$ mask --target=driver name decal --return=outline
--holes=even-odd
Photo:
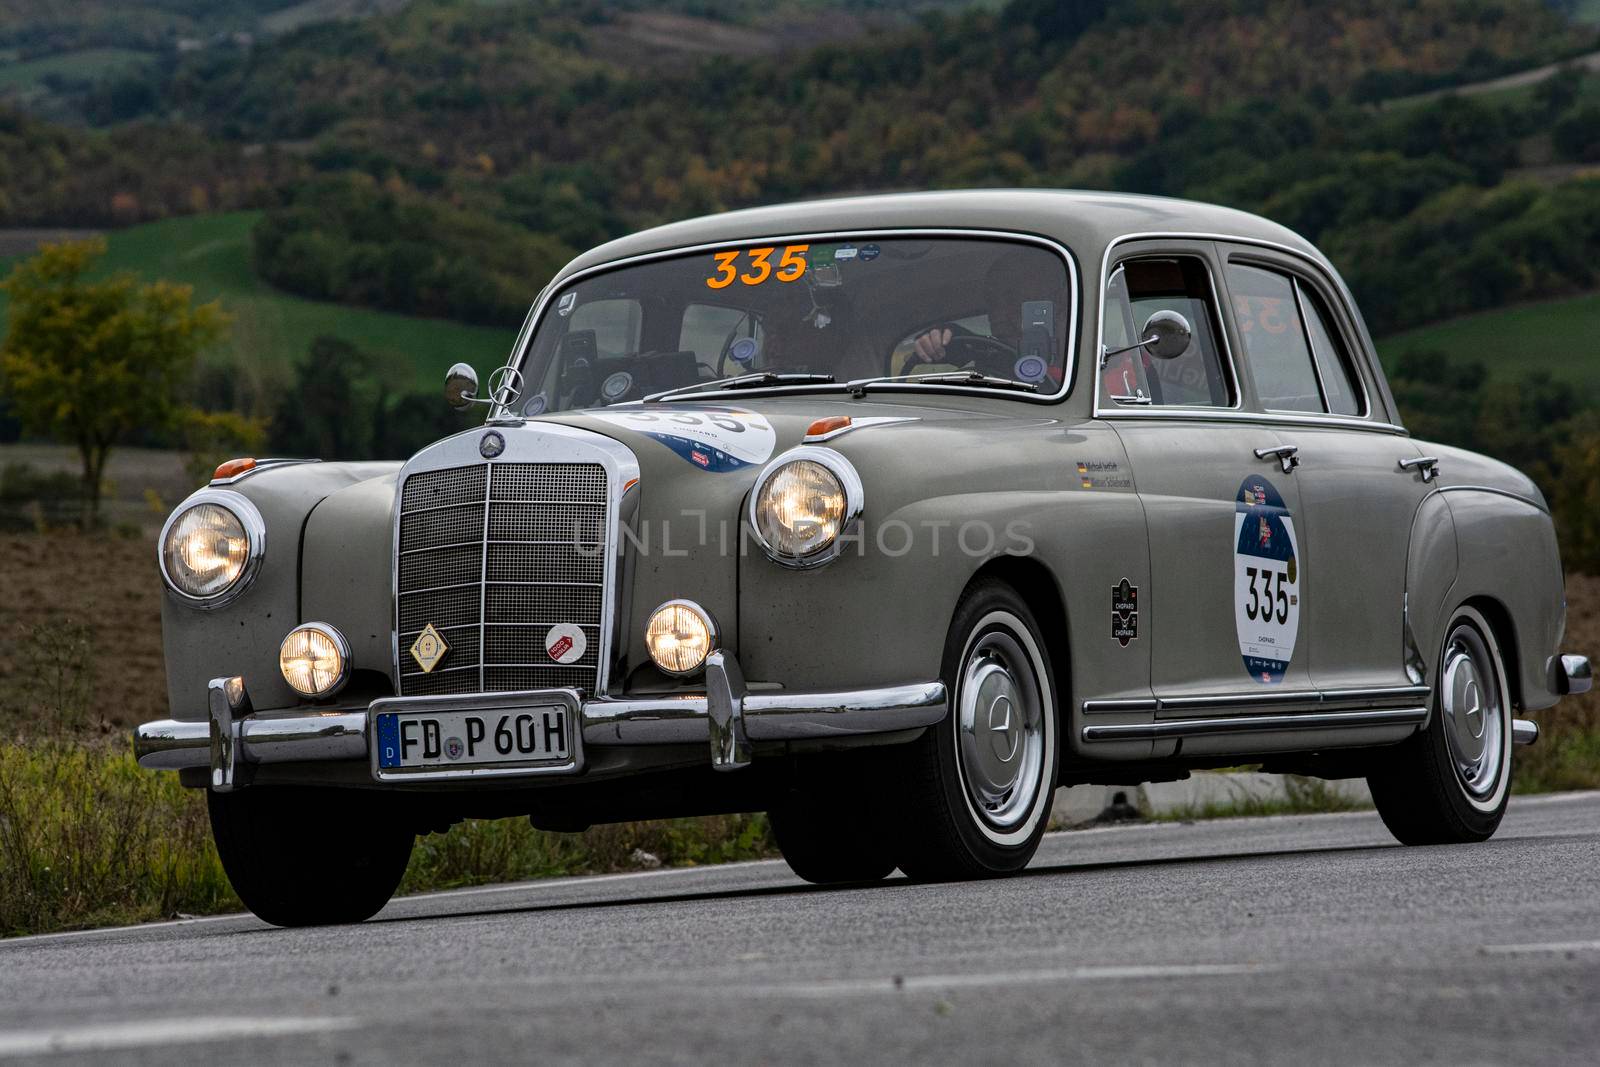
[[[722,473],[764,463],[772,456],[776,441],[775,432],[765,417],[751,412],[731,409],[704,408],[666,411],[618,410],[588,413],[593,417],[621,428],[645,435],[664,445],[698,469],[716,473]]]
[[[1244,480],[1237,495],[1234,525],[1234,611],[1239,649],[1246,670],[1255,681],[1266,684],[1280,683],[1293,657],[1300,613],[1301,570],[1292,516],[1279,493],[1269,480],[1254,474]]]

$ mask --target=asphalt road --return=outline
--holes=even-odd
[[[123,1063],[212,1059],[279,1062],[1012,1062],[1596,1062],[1600,1055],[1600,793],[1515,801],[1497,837],[1485,845],[1408,849],[1394,845],[1374,814],[1355,814],[1119,827],[1051,835],[1026,875],[989,883],[820,890],[798,883],[779,862],[562,880],[407,898],[361,926],[281,932],[242,916],[0,942],[0,1060],[62,1049],[53,1057]]]

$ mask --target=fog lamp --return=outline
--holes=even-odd
[[[279,660],[281,673],[289,686],[301,695],[310,698],[324,698],[333,696],[347,681],[349,656],[348,644],[341,633],[330,625],[315,622],[301,625],[290,632],[280,646]]]
[[[663,672],[674,675],[686,675],[699,670],[716,646],[718,634],[711,616],[697,604],[686,600],[672,600],[655,609],[649,618],[646,630],[646,643],[653,662]]]

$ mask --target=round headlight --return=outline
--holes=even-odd
[[[839,537],[861,513],[862,485],[852,466],[840,455],[827,448],[798,448],[775,461],[761,475],[752,494],[751,523],[766,552],[781,563],[804,566],[834,558]]]
[[[310,698],[330,697],[342,687],[347,678],[349,655],[347,642],[336,628],[322,623],[308,623],[297,627],[289,633],[280,646],[279,660],[281,673],[290,687],[303,696]]]
[[[203,491],[190,498],[186,505],[169,518],[160,537],[160,565],[165,582],[173,591],[203,607],[225,602],[242,591],[263,551],[265,530],[259,513],[246,497],[230,491]]]
[[[650,616],[646,630],[646,644],[654,664],[665,673],[676,675],[689,674],[699,669],[716,646],[717,630],[709,614],[692,602],[684,600],[672,600],[658,607]]]

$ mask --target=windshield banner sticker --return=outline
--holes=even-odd
[[[633,410],[588,413],[593,417],[621,428],[645,435],[663,444],[691,464],[703,470],[720,473],[765,463],[772,455],[776,441],[775,432],[765,417],[751,412],[729,409],[707,408],[657,412]]]
[[[1244,480],[1237,495],[1234,529],[1234,611],[1240,652],[1247,672],[1258,682],[1271,685],[1281,682],[1293,656],[1299,621],[1300,568],[1293,519],[1277,489],[1266,479],[1254,474]]]

